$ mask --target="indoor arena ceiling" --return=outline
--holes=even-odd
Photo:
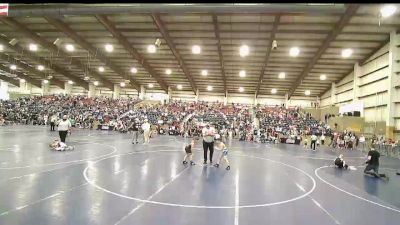
[[[0,69],[5,74],[13,74],[39,86],[42,80],[51,75],[53,85],[63,87],[65,81],[73,81],[75,85],[88,89],[88,82],[98,81],[101,87],[113,89],[113,85],[129,80],[125,88],[137,89],[142,85],[148,86],[153,83],[153,89],[166,91],[170,87],[174,90],[207,92],[207,85],[213,86],[213,92],[227,93],[239,93],[240,86],[243,93],[261,95],[270,93],[274,87],[279,95],[304,96],[306,90],[311,90],[311,96],[320,96],[331,87],[331,83],[338,81],[352,71],[356,62],[362,62],[377,50],[388,42],[390,32],[400,28],[400,17],[398,13],[388,18],[379,18],[382,5],[307,4],[199,4],[158,4],[154,5],[138,4],[70,4],[66,5],[44,4],[27,5],[10,4],[9,17],[0,17],[0,44],[4,45],[0,53]],[[161,42],[155,53],[148,53],[148,45],[154,45],[158,38]],[[248,55],[243,57],[239,54],[241,45],[247,45],[249,49]],[[297,57],[290,56],[289,52],[292,47],[298,47],[300,51]],[[354,52],[347,58],[342,57],[342,50],[350,48]],[[193,54],[192,48],[195,44],[201,48],[200,54]],[[108,52],[105,48],[106,44],[112,45],[114,51]],[[68,51],[66,45],[72,45],[75,51]],[[273,40],[276,40],[277,48],[272,50]],[[285,79],[278,78],[281,72],[285,73]],[[245,71],[245,77],[240,76],[241,69]],[[325,80],[319,79],[322,74],[326,76]],[[44,70],[39,70],[38,65],[43,65]],[[103,67],[104,71],[100,72],[98,67]],[[10,69],[12,64],[17,68]],[[138,71],[131,71],[133,67]]]

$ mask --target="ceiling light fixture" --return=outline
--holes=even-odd
[[[86,81],[90,80],[90,77],[89,76],[85,76],[84,79]]]
[[[113,45],[110,44],[106,44],[105,46],[105,50],[108,52],[112,52],[114,50]]]
[[[38,46],[35,44],[31,43],[30,45],[29,43],[29,50],[32,51],[37,51],[38,50]]]
[[[306,90],[305,93],[305,95],[309,96],[311,93],[311,91],[310,90]]]
[[[135,74],[136,73],[139,71],[134,67],[132,67],[130,71],[130,72]]]
[[[353,50],[349,48],[347,49],[343,49],[341,54],[343,58],[348,58],[352,55],[353,51]]]
[[[70,44],[66,44],[65,47],[66,50],[70,52],[73,52],[75,50],[74,45]]]
[[[326,80],[326,78],[327,78],[325,74],[321,74],[320,76],[320,80]]]
[[[207,76],[208,75],[208,71],[206,70],[202,70],[201,73],[202,76]]]
[[[211,86],[207,86],[207,90],[210,91],[214,90],[213,89],[213,87]]]
[[[384,18],[390,17],[391,16],[396,12],[397,8],[396,6],[392,5],[387,5],[383,7],[382,7],[380,11],[381,16]]]
[[[74,82],[70,80],[69,79],[68,84],[72,85]]]
[[[44,85],[45,84],[49,83],[49,81],[45,79],[46,80],[43,80]]]
[[[4,47],[1,43],[0,46],[0,51],[4,51]]]
[[[25,83],[26,81],[26,80],[22,78],[21,77],[20,82]]]
[[[182,85],[177,85],[177,89],[180,90],[182,89]]]
[[[243,92],[244,90],[244,88],[243,87],[239,87],[238,91],[239,89],[239,92]]]
[[[239,76],[242,77],[246,77],[246,71],[244,70],[242,70],[239,72]]]
[[[289,55],[293,57],[297,57],[299,55],[300,51],[301,50],[297,47],[292,47],[289,52]]]
[[[93,83],[96,87],[97,85],[98,87],[99,83],[98,81],[94,81]]]
[[[98,69],[99,72],[104,72],[105,68],[104,70],[104,67],[100,66]]]
[[[193,45],[195,46],[192,46],[192,53],[195,54],[200,54],[201,52],[201,47],[197,45]]]
[[[172,73],[171,69],[166,69],[165,73],[168,75],[170,75]]]
[[[285,79],[286,76],[285,72],[280,72],[278,76],[279,79]]]
[[[149,53],[155,53],[156,51],[156,46],[154,45],[148,45],[147,50]]]
[[[149,88],[153,88],[154,86],[154,85],[150,83],[148,86]]]
[[[274,94],[278,93],[277,92],[277,89],[273,88],[272,90],[271,88],[271,93]]]
[[[13,65],[10,66],[11,71],[12,70],[16,70],[17,68],[17,66],[13,64]]]
[[[249,47],[246,45],[242,45],[239,50],[239,53],[241,57],[245,57],[245,56],[249,55]]]
[[[120,85],[121,87],[125,87],[126,83],[125,85],[125,82],[121,82]]]
[[[39,71],[43,71],[44,70],[44,66],[42,65],[38,65],[37,68]]]

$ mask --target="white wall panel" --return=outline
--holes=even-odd
[[[370,108],[364,109],[364,112],[365,122],[376,122],[385,121],[386,106],[382,107]]]
[[[371,83],[367,85],[359,87],[359,97],[362,96],[374,94],[378,92],[388,91],[387,90],[388,85],[388,81],[386,78],[385,80],[381,80],[373,83]]]

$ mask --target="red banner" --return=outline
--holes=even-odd
[[[0,3],[0,16],[8,16],[9,4]]]

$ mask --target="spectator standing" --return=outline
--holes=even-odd
[[[50,120],[51,131],[55,131],[55,125],[57,121],[57,117],[54,113],[54,116],[53,114]]]
[[[62,121],[61,119],[58,123],[58,129],[61,142],[65,143],[66,139],[66,137],[71,128],[71,124],[69,120],[67,119],[67,115],[64,115]]]
[[[144,138],[144,143],[142,144],[147,144],[149,143],[150,135],[150,124],[148,123],[148,119],[145,119],[145,122],[143,123],[141,129],[142,127]]]

